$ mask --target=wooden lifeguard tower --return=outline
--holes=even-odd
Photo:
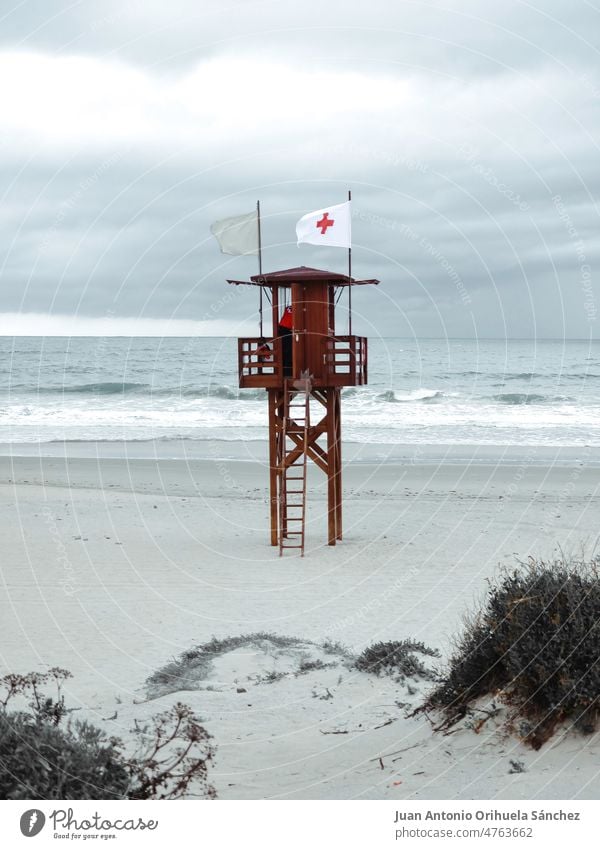
[[[351,311],[348,324],[349,335],[336,335],[335,307],[342,289],[367,284],[378,284],[377,280],[358,280],[343,274],[301,266],[296,268],[255,275],[249,281],[229,280],[229,284],[261,287],[261,299],[264,292],[271,303],[272,333],[268,337],[238,338],[239,384],[241,388],[265,388],[268,394],[269,432],[271,544],[280,548],[280,554],[291,548],[304,553],[307,479],[307,463],[310,458],[327,476],[328,500],[328,544],[335,545],[342,537],[341,396],[341,387],[366,385],[367,381],[367,338],[352,335]],[[315,399],[322,408],[322,417],[314,423],[310,422],[310,398]]]

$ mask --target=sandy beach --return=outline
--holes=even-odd
[[[238,650],[219,662],[202,688],[146,701],[144,680],[175,655],[210,639],[263,631],[317,643],[329,639],[357,652],[375,641],[415,637],[447,657],[463,617],[485,594],[487,578],[529,556],[548,557],[593,550],[597,535],[600,495],[598,467],[585,452],[556,462],[538,454],[493,460],[484,456],[463,461],[449,453],[445,463],[423,453],[411,461],[359,461],[359,448],[351,449],[344,473],[344,540],[336,548],[325,545],[326,524],[323,482],[315,473],[309,504],[306,557],[281,557],[268,544],[268,483],[265,461],[241,448],[236,459],[221,458],[216,446],[197,457],[142,457],[124,448],[119,456],[99,444],[82,451],[75,445],[54,456],[0,456],[0,509],[2,513],[2,670],[20,672],[60,665],[74,673],[65,690],[66,702],[111,733],[127,738],[135,718],[147,716],[178,699],[193,705],[214,737],[218,755],[211,777],[220,798],[595,798],[598,786],[599,735],[581,738],[566,729],[537,753],[504,735],[498,718],[477,735],[468,728],[446,737],[433,733],[426,719],[406,719],[407,708],[418,703],[427,682],[405,686],[339,665],[300,676],[292,674],[293,658],[264,646]],[[283,671],[280,679],[268,684],[260,677],[271,668]],[[511,760],[523,762],[525,772],[511,773]]]

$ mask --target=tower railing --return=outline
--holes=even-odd
[[[283,384],[282,346],[280,337],[266,340],[260,337],[249,337],[245,338],[238,338],[238,370],[241,387],[276,388]],[[268,350],[264,347],[266,343]]]
[[[323,350],[323,361],[326,371],[325,376],[325,385],[338,386],[352,386],[363,385],[367,383],[367,338],[353,335],[327,337],[322,340]]]
[[[322,366],[321,373],[312,375],[314,385],[337,387],[366,385],[367,381],[367,337],[351,336],[331,336],[314,339],[317,346],[317,355]],[[238,363],[239,383],[241,388],[283,388],[284,377],[282,343],[281,337],[266,340],[268,351],[265,347],[265,339],[258,337],[238,338]]]

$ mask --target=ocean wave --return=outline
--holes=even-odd
[[[229,400],[263,400],[267,397],[264,389],[245,389],[241,391],[224,385],[220,386],[216,386],[205,389],[189,389],[183,390],[180,394],[187,396],[195,395],[201,397],[214,397]]]
[[[479,376],[487,374],[481,371],[471,370],[466,371],[461,371],[441,373],[435,374],[434,377],[441,380],[449,380],[457,377],[459,378],[464,377]],[[413,374],[418,374],[415,370],[414,372],[405,372],[406,375]]]
[[[518,393],[504,393],[492,397],[492,399],[502,404],[513,405],[541,404],[550,401],[557,400],[557,399],[538,394]]]
[[[600,378],[600,374],[591,372],[574,372],[570,373],[566,370],[556,371],[556,374],[537,372],[523,372],[511,374],[507,372],[503,373],[489,374],[488,377],[510,381],[519,380],[524,381],[539,380],[546,381],[553,380],[557,382],[565,380],[577,380],[596,379]],[[469,374],[467,371],[462,374]]]
[[[28,393],[45,395],[62,394],[94,394],[99,395],[122,394],[128,392],[141,392],[149,389],[149,383],[122,382],[110,381],[104,382],[90,383],[58,386],[54,385],[48,386],[35,386],[19,384],[13,384],[10,388],[14,391],[20,389],[24,389]]]
[[[418,389],[407,393],[400,393],[394,390],[388,390],[378,395],[377,399],[387,402],[396,403],[402,403],[420,401],[429,401],[434,399],[443,397],[443,392],[439,390]]]
[[[59,386],[53,385],[43,385],[11,384],[10,389],[12,394],[20,393],[24,396],[83,395],[102,395],[145,394],[150,397],[179,398],[208,398],[212,397],[237,401],[264,399],[265,393],[264,389],[240,390],[225,385],[201,386],[153,387],[150,383],[132,382],[107,381],[100,382]]]

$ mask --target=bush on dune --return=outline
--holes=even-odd
[[[479,697],[492,696],[510,706],[509,726],[520,734],[526,743],[537,749],[552,735],[558,724],[568,720],[582,733],[591,733],[597,728],[600,710],[600,595],[599,562],[547,562],[531,560],[519,571],[503,572],[497,583],[491,585],[484,608],[468,621],[440,684],[435,688],[419,711],[439,711],[443,718],[437,729],[446,730],[464,717]]]
[[[101,731],[85,723],[77,723],[67,731],[22,712],[6,714],[0,713],[0,799],[118,799],[126,797],[130,781],[129,774],[114,743],[104,739]]]
[[[145,727],[136,726],[139,748],[135,756],[125,755],[123,743],[86,722],[64,721],[70,713],[61,694],[61,684],[72,675],[65,670],[55,668],[45,674],[7,675],[0,679],[0,799],[177,799],[190,794],[213,798],[215,791],[208,783],[208,766],[214,755],[210,737],[190,708],[180,703],[153,717]],[[40,688],[51,680],[55,682],[58,694],[56,699],[45,696]],[[28,699],[28,710],[8,711],[7,706],[16,700],[22,703]]]

